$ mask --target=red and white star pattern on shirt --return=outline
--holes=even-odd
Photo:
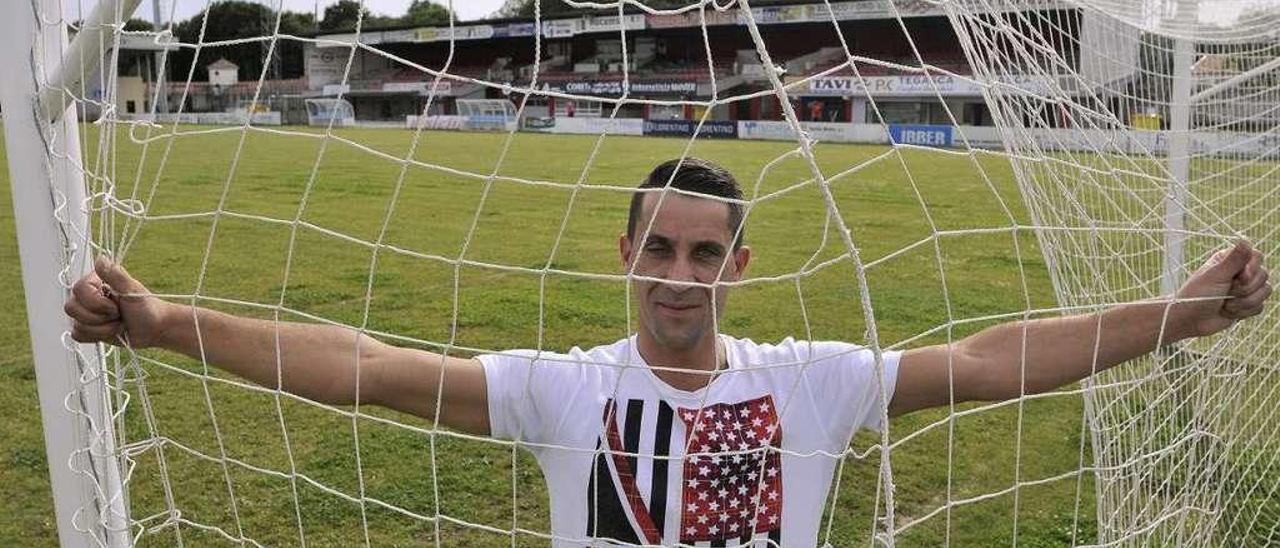
[[[781,528],[782,476],[780,452],[782,434],[771,396],[766,396],[733,404],[715,404],[699,409],[678,408],[677,413],[686,428],[688,443],[684,461],[680,536],[683,543],[744,538]]]

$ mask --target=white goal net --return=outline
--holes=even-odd
[[[123,31],[138,0],[22,1],[0,8],[8,25],[36,37],[6,51],[5,114],[11,173],[25,173],[47,218],[18,224],[19,238],[47,235],[61,262],[35,277],[62,294],[98,255],[118,260],[162,299],[255,318],[340,326],[393,344],[461,357],[523,349],[552,353],[612,343],[638,330],[634,274],[619,266],[618,244],[634,189],[660,161],[698,157],[724,165],[742,185],[752,265],[734,291],[717,330],[739,338],[847,341],[882,353],[957,341],[996,323],[1099,311],[1109,305],[1166,297],[1216,250],[1246,238],[1280,268],[1280,3],[1203,0],[893,0],[781,2],[716,1],[529,2],[531,18],[372,30],[362,16],[351,29],[310,36],[281,32],[281,2],[259,2],[272,17],[260,36],[231,38],[196,35],[148,57],[172,77],[166,92],[131,75],[121,38],[153,40],[182,30]],[[881,432],[860,431],[834,452],[804,452],[783,441],[764,447],[787,467],[822,461],[836,470],[821,509],[781,509],[817,526],[817,542],[838,546],[1262,546],[1280,542],[1280,322],[1273,308],[1209,338],[1182,342],[1056,390],[988,403],[955,403],[893,419]],[[68,453],[49,452],[60,529],[105,545],[378,545],[531,546],[598,539],[557,537],[536,444],[470,435],[365,402],[338,407],[247,381],[213,367],[208,358],[153,349],[76,345],[54,319],[43,335],[75,365],[40,378],[41,391],[68,382],[61,398],[41,396],[46,424],[67,423]],[[194,61],[317,46],[306,76],[360,94],[361,115],[423,116],[407,130],[356,128],[351,101],[307,98],[307,126],[201,126],[128,119],[121,104],[138,94],[168,93],[172,111],[196,108],[202,83]],[[776,536],[682,536],[684,521],[713,515],[689,509],[678,493],[645,488],[626,499],[655,521],[661,543],[703,546],[778,545]],[[616,455],[649,487],[700,458],[624,429]],[[428,122],[450,111],[466,117],[466,131],[437,131]],[[256,104],[274,64],[259,61],[250,104]],[[601,105],[601,117],[569,115],[568,105]],[[60,304],[47,299],[31,314],[60,319]],[[16,116],[37,120],[23,134]]]

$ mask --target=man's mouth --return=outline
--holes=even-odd
[[[674,312],[683,312],[699,308],[700,305],[693,303],[679,303],[657,302],[656,304],[658,308]]]

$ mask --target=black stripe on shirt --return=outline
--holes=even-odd
[[[638,457],[641,428],[643,420],[644,400],[636,399],[628,399],[624,430],[624,450],[629,454],[626,458],[633,474],[638,472]]]
[[[623,543],[640,544],[641,540],[632,526],[622,505],[624,500],[616,490],[607,461],[609,457],[607,448],[595,458],[594,469],[589,482],[586,501],[588,508],[587,534],[592,538],[607,539]]]
[[[661,538],[665,538],[665,514],[667,498],[668,478],[670,460],[666,458],[669,454],[674,416],[673,409],[664,401],[659,401],[655,436],[654,441],[652,476],[649,503],[650,514]]]

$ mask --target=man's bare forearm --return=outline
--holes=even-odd
[[[1182,339],[1210,335],[1228,329],[1236,322],[1261,314],[1272,291],[1261,255],[1246,242],[1240,242],[1216,253],[1188,278],[1177,292],[1177,302],[1150,301],[1115,306],[1098,313],[1010,323],[993,327],[959,341],[908,350],[901,358],[894,395],[888,408],[891,416],[971,400],[992,401],[1045,392],[1105,370]]]
[[[140,348],[157,347],[181,353],[269,388],[278,389],[315,401],[335,405],[372,404],[438,421],[442,425],[481,435],[489,434],[487,384],[483,364],[477,359],[451,357],[423,350],[391,346],[347,328],[327,325],[253,319],[162,301],[117,264],[99,257],[92,272],[77,281],[63,309],[73,321],[71,337],[78,342],[118,344],[127,343]]]
[[[1117,306],[1098,313],[1009,323],[990,328],[960,342],[963,367],[982,369],[972,373],[986,381],[969,385],[973,393],[963,395],[963,399],[1001,400],[1028,394],[1044,392],[1100,372],[1155,350],[1157,346],[1171,343],[1191,336],[1189,330],[1166,303],[1144,302]]]
[[[335,326],[243,318],[207,309],[170,303],[165,306],[163,327],[155,346],[181,353],[270,388],[277,388],[312,400],[335,405],[351,404],[356,400],[357,351],[365,367],[361,367],[361,401],[368,401],[375,392],[372,362],[385,348],[384,344],[368,336],[360,337],[354,331]]]

